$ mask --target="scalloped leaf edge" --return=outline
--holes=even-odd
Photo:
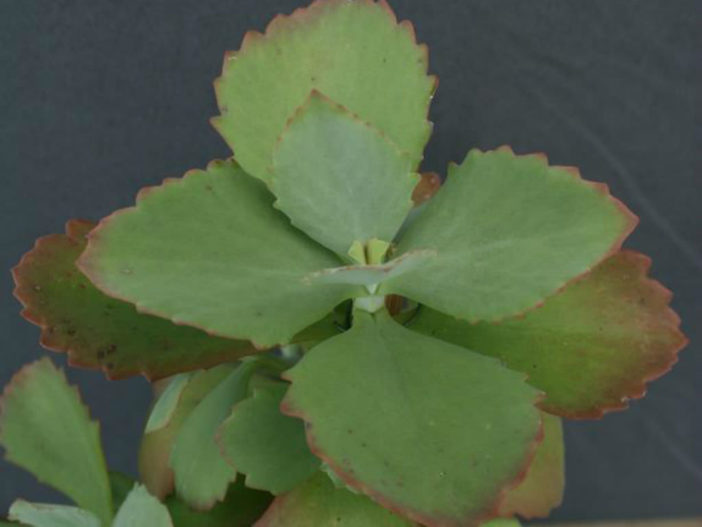
[[[661,367],[651,371],[645,376],[627,384],[627,392],[619,402],[601,406],[591,411],[573,412],[556,412],[547,405],[540,406],[544,411],[564,418],[581,420],[588,419],[600,419],[610,412],[626,410],[629,406],[629,401],[643,398],[647,392],[649,383],[654,381],[672,370],[679,359],[679,353],[689,344],[689,339],[680,328],[681,320],[678,314],[669,306],[674,294],[659,281],[650,277],[649,273],[652,265],[652,259],[648,256],[635,250],[623,249],[618,253],[629,260],[636,269],[641,285],[646,287],[652,296],[660,298],[665,305],[660,318],[665,317],[670,330],[676,337],[676,344],[667,351],[668,359]],[[578,278],[579,280],[588,276],[590,272]]]
[[[100,361],[99,367],[93,363],[82,361],[79,356],[78,348],[71,345],[63,345],[54,334],[54,327],[40,311],[36,309],[28,289],[33,286],[25,282],[23,275],[24,270],[32,265],[30,261],[53,243],[67,241],[74,243],[80,243],[89,239],[89,234],[97,228],[99,222],[83,219],[70,219],[65,224],[63,234],[59,233],[49,234],[36,239],[32,248],[23,254],[19,261],[11,270],[14,284],[13,295],[22,305],[20,316],[40,329],[39,344],[49,351],[66,354],[69,366],[102,372],[108,380],[120,380],[140,374],[150,382],[164,378],[163,374],[150,371],[144,364],[124,369],[117,373],[110,369],[110,361]],[[107,293],[95,284],[92,279],[81,270],[76,259],[75,268],[104,295],[133,306],[132,302],[119,298]],[[201,367],[215,366],[228,358],[227,352],[214,356],[210,362],[203,363]],[[137,313],[148,316],[155,316],[179,326],[195,327],[188,324],[176,324],[170,319],[137,309]],[[141,188],[145,195],[158,186]],[[252,354],[267,350],[254,347]],[[199,328],[195,328],[213,337],[218,336]],[[120,209],[112,214],[119,213],[128,209]],[[168,178],[164,181],[176,180],[180,178]],[[166,377],[180,372],[169,372]],[[110,219],[111,215],[104,219]]]
[[[92,270],[92,261],[95,241],[99,238],[104,228],[121,215],[135,211],[149,194],[162,191],[166,187],[170,185],[182,185],[189,178],[218,167],[224,164],[231,163],[238,167],[236,162],[232,158],[224,160],[218,159],[210,161],[204,170],[200,169],[193,169],[186,171],[182,177],[167,177],[160,184],[143,187],[138,192],[133,206],[122,208],[101,219],[97,225],[88,235],[86,248],[76,262],[78,269],[102,292],[108,296],[135,306],[137,312],[162,318],[169,320],[176,325],[196,328],[211,336],[232,339],[232,336],[213,331],[197,324],[189,323],[179,320],[159,311],[147,308],[138,302],[134,302],[123,296],[110,291]],[[242,340],[249,340],[255,349],[259,352],[269,350],[271,346],[263,346],[246,337],[237,337]]]
[[[295,9],[289,14],[280,13],[274,16],[265,27],[263,31],[249,30],[245,32],[238,50],[225,51],[220,76],[214,79],[213,84],[220,115],[210,117],[210,124],[218,132],[218,123],[228,112],[227,106],[222,101],[220,94],[222,80],[228,67],[229,62],[236,59],[238,55],[246,52],[248,48],[254,46],[260,41],[271,40],[275,38],[281,33],[294,27],[296,23],[319,15],[321,11],[335,5],[347,3],[349,0],[314,0],[311,4]],[[439,84],[438,75],[429,75],[429,50],[427,44],[418,42],[415,28],[412,22],[408,20],[399,21],[395,13],[386,0],[355,0],[359,3],[372,6],[379,6],[389,19],[393,25],[406,34],[411,43],[419,49],[422,56],[423,72],[429,78],[432,85],[428,95],[428,103],[432,100]],[[429,104],[427,104],[425,119],[427,124],[424,140],[424,145],[428,142],[433,130],[433,122],[429,120]],[[230,149],[235,150],[235,145],[230,145]]]
[[[501,151],[509,153],[516,158],[525,157],[532,157],[537,159],[548,168],[564,171],[573,177],[576,182],[591,188],[595,190],[613,204],[626,220],[625,225],[620,235],[603,255],[592,263],[581,273],[565,281],[542,299],[534,304],[516,313],[509,315],[496,317],[491,319],[467,319],[459,317],[454,317],[474,324],[481,322],[486,322],[496,324],[508,319],[522,317],[527,313],[540,307],[550,298],[560,294],[565,288],[589,275],[595,267],[621,250],[623,242],[630,236],[639,223],[639,217],[635,214],[620,200],[610,193],[609,186],[605,183],[584,179],[578,167],[561,165],[550,165],[547,155],[542,152],[534,152],[527,154],[516,154],[510,145],[502,145],[493,150],[483,150],[476,148],[469,152],[476,151],[483,154],[493,151]],[[448,165],[450,171],[458,167],[458,163],[453,162]]]

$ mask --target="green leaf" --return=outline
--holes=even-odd
[[[330,479],[324,473],[320,473],[291,492],[275,499],[270,508],[255,525],[255,527],[335,527],[340,525],[346,527],[410,527],[414,524],[401,518],[365,497],[334,486]]]
[[[343,331],[348,324],[352,302],[346,301],[337,306],[334,311],[321,320],[297,334],[293,340],[291,345],[300,345],[309,348],[316,343],[338,334]]]
[[[22,316],[41,327],[41,344],[49,349],[68,352],[70,364],[104,370],[109,378],[121,378],[141,373],[152,379],[168,376],[181,371],[210,366],[257,352],[249,342],[212,337],[200,330],[176,325],[161,318],[137,313],[133,305],[109,297],[98,290],[75,266],[75,262],[85,248],[86,242],[85,236],[94,228],[95,223],[79,220],[70,220],[66,226],[66,234],[50,235],[39,239],[32,250],[25,255],[13,272],[16,285],[15,294],[24,306]]]
[[[320,469],[320,460],[311,453],[307,444],[304,429],[304,424],[301,420],[283,415],[279,410],[280,403],[287,390],[287,384],[278,383],[254,390],[254,395],[235,406],[231,416],[222,424],[219,434],[219,442],[226,457],[238,471],[246,474],[246,486],[269,491],[276,495],[290,491]]]
[[[498,518],[481,524],[481,527],[520,527],[521,523],[517,519],[511,518]]]
[[[303,279],[312,283],[317,282],[333,284],[352,284],[370,287],[414,269],[421,268],[426,261],[436,256],[436,252],[429,250],[415,250],[404,254],[397,258],[383,264],[373,265],[353,265],[321,270],[307,276]]]
[[[547,398],[540,404],[546,411],[569,418],[598,418],[607,410],[625,408],[629,399],[642,397],[646,390],[646,383],[668,371],[677,360],[677,353],[688,341],[679,329],[679,317],[667,306],[672,295],[661,284],[646,277],[651,262],[646,256],[630,251],[621,251],[597,266],[592,272],[546,301],[542,307],[498,324],[481,323],[473,325],[459,321],[428,309],[421,309],[411,323],[413,329],[500,359],[509,367],[528,374],[530,383],[545,392]]]
[[[184,421],[179,431],[170,456],[170,465],[174,472],[176,494],[191,506],[199,510],[206,510],[225,497],[228,486],[236,477],[236,470],[225,461],[216,442],[216,434],[220,425],[231,412],[233,406],[247,396],[251,375],[263,365],[256,357],[243,362],[226,378],[207,394]]]
[[[45,358],[22,368],[5,388],[0,405],[0,444],[5,448],[7,459],[32,473],[41,481],[64,493],[79,506],[95,514],[106,526],[112,518],[112,499],[105,461],[100,442],[99,426],[90,420],[89,414],[76,389],[68,384],[63,373],[55,367],[49,359]]]
[[[144,432],[146,434],[156,431],[167,426],[177,408],[180,398],[192,375],[188,374],[179,374],[170,379],[166,387],[157,399],[150,413]]]
[[[540,414],[534,405],[539,397],[539,393],[524,382],[524,376],[502,367],[498,361],[408,330],[396,323],[383,311],[375,317],[357,311],[352,329],[311,349],[298,364],[285,375],[293,382],[281,407],[285,413],[307,421],[307,437],[313,451],[350,487],[365,493],[386,507],[399,511],[412,520],[431,525],[461,525],[476,521],[494,511],[503,490],[515,482],[524,471],[541,432]]]
[[[143,436],[139,456],[139,470],[141,479],[151,493],[161,499],[171,493],[174,485],[172,469],[170,467],[170,456],[179,431],[190,414],[211,391],[233,372],[236,366],[231,364],[227,364],[203,371],[195,372],[180,396],[177,405],[166,426]]]
[[[170,516],[168,509],[152,495],[148,491],[143,485],[135,485],[120,508],[114,520],[113,527],[173,527],[173,523]]]
[[[89,243],[78,264],[99,288],[111,295],[135,302],[139,309],[169,318],[176,322],[200,327],[219,335],[253,340],[260,347],[288,341],[299,331],[322,318],[344,299],[354,296],[355,288],[347,285],[314,285],[303,282],[302,278],[312,272],[338,265],[338,258],[292,227],[285,216],[272,208],[272,197],[262,184],[244,173],[234,162],[211,162],[206,172],[195,171],[185,178],[167,181],[164,185],[140,193],[136,207],[119,211],[105,220],[91,233]]]
[[[538,447],[525,479],[515,488],[508,490],[500,507],[500,514],[504,516],[512,516],[518,514],[522,517],[529,519],[537,517],[546,517],[562,502],[565,484],[565,469],[563,433],[561,419],[546,413],[542,413],[542,418],[544,429],[544,439]]]
[[[410,159],[376,129],[360,120],[345,109],[317,92],[313,92],[309,99],[295,114],[288,124],[274,152],[270,185],[277,198],[275,206],[287,214],[295,225],[319,242],[345,258],[355,240],[365,244],[372,239],[392,240],[413,205],[411,197],[419,177],[413,173]]]
[[[225,499],[206,512],[195,511],[173,496],[165,500],[171,514],[175,527],[251,527],[263,513],[272,501],[273,496],[269,493],[247,488],[244,484],[243,478],[238,478],[236,482],[230,486]]]
[[[425,266],[389,280],[382,291],[408,297],[443,313],[471,321],[501,319],[533,307],[577,276],[587,271],[617,248],[634,227],[636,219],[622,204],[609,196],[605,186],[585,182],[564,167],[550,167],[543,155],[516,156],[507,147],[489,152],[471,151],[462,165],[451,167],[447,180],[419,217],[407,228],[398,245],[399,254],[416,249],[434,249],[439,254]]]
[[[115,513],[122,504],[136,483],[133,478],[119,472],[114,471],[110,471],[108,475],[113,499],[113,509]]]
[[[61,505],[32,503],[22,500],[16,500],[11,506],[9,512],[9,518],[28,526],[35,527],[101,527],[100,521],[95,515],[90,512],[77,507]]]
[[[298,10],[290,16],[278,16],[269,25],[264,36],[252,31],[246,34],[240,51],[225,57],[222,76],[214,83],[221,115],[213,120],[213,124],[232,148],[243,167],[254,176],[267,180],[273,149],[288,120],[314,89],[320,91],[384,133],[403,151],[408,153],[415,168],[418,164],[432,128],[426,118],[436,79],[426,75],[428,62],[426,46],[417,46],[412,26],[407,21],[399,25],[387,4],[368,1],[323,0],[315,2],[308,8]]]

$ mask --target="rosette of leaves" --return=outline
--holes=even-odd
[[[235,156],[139,192],[135,206],[117,212],[98,223],[70,221],[66,234],[42,238],[14,271],[25,317],[41,326],[44,345],[68,353],[71,364],[104,369],[112,379],[143,372],[151,381],[178,374],[162,386],[146,429],[141,454],[142,479],[151,494],[204,512],[225,505],[239,473],[247,485],[276,496],[257,526],[382,525],[471,526],[496,518],[546,516],[560,501],[563,489],[563,452],[560,418],[596,418],[644,394],[646,383],[669,370],[685,342],[667,290],[647,276],[649,259],[620,246],[636,225],[636,217],[601,184],[587,182],[573,167],[551,166],[543,154],[516,155],[508,146],[489,151],[471,150],[460,164],[450,166],[444,183],[417,172],[431,128],[426,115],[437,82],[428,73],[427,46],[417,44],[411,24],[398,21],[385,2],[321,0],[288,16],[275,17],[264,33],[248,32],[238,53],[226,54],[222,75],[215,83],[220,112],[213,122]],[[137,486],[134,503],[149,500]],[[283,346],[283,360],[268,351]]]

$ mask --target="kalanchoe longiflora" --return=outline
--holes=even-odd
[[[29,319],[43,326],[44,343],[68,351],[74,364],[104,367],[114,378],[141,371],[152,379],[244,357],[281,344],[299,343],[306,352],[290,370],[261,377],[226,366],[179,381],[157,405],[160,429],[147,431],[141,464],[149,490],[163,498],[174,488],[183,500],[203,510],[222,499],[238,471],[247,475],[247,483],[279,495],[258,526],[298,526],[340,517],[354,525],[466,526],[501,516],[545,516],[561,499],[563,480],[560,417],[596,417],[644,394],[646,382],[669,370],[684,341],[664,287],[646,277],[648,258],[619,248],[636,224],[636,217],[601,185],[583,181],[575,168],[550,166],[542,154],[519,156],[507,147],[485,152],[471,150],[461,164],[450,166],[445,184],[427,201],[436,178],[426,177],[421,186],[417,171],[431,128],[426,115],[436,83],[428,70],[427,47],[417,44],[411,24],[398,22],[385,2],[322,0],[287,17],[276,17],[264,34],[247,33],[239,53],[227,55],[216,89],[221,115],[212,122],[232,148],[235,157],[140,192],[136,206],[113,214],[98,224],[70,223],[67,235],[42,240],[16,269],[17,292]],[[227,465],[211,451],[216,437]],[[349,328],[340,305],[352,305]],[[66,270],[66,280],[51,274],[56,265]],[[257,362],[243,362],[254,372]]]

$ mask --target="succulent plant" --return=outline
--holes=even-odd
[[[227,54],[215,88],[221,114],[212,121],[235,155],[140,192],[134,205],[96,223],[72,219],[63,234],[43,237],[13,271],[24,316],[42,328],[42,345],[66,353],[72,365],[104,370],[111,380],[141,373],[154,383],[156,396],[140,451],[141,484],[107,471],[96,425],[62,374],[47,358],[24,368],[9,384],[2,399],[0,439],[9,459],[66,494],[77,506],[40,505],[16,501],[9,517],[32,526],[169,525],[291,527],[337,525],[459,527],[545,516],[561,501],[564,477],[561,418],[597,418],[644,394],[647,382],[668,371],[685,342],[665,288],[647,276],[649,258],[621,247],[638,219],[601,184],[587,182],[574,167],[550,166],[544,154],[516,155],[508,146],[489,151],[471,150],[460,164],[450,166],[444,183],[419,167],[432,127],[426,118],[437,80],[428,74],[427,47],[417,43],[411,24],[398,21],[385,1],[318,0],[308,7],[274,19],[264,33],[248,32],[238,53]]]

